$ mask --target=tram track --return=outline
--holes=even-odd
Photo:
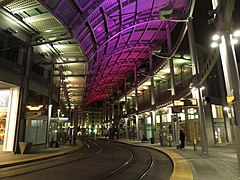
[[[129,179],[137,180],[144,179],[160,179],[159,174],[165,176],[164,172],[159,173],[159,169],[166,171],[164,168],[166,163],[164,157],[160,157],[160,161],[165,161],[159,166],[159,152],[148,148],[131,146],[107,140],[98,140],[83,138],[84,148],[78,152],[47,160],[23,165],[11,169],[7,169],[0,173],[1,178],[5,177],[18,180],[24,179],[27,180],[41,180],[42,175],[47,175],[48,179],[59,179],[57,180],[73,179],[71,180],[82,178],[80,179],[97,180],[105,180],[112,179],[116,180]],[[168,172],[166,177],[170,178],[171,172]]]
[[[131,179],[141,180],[142,179],[150,172],[155,163],[155,159],[153,155],[148,150],[144,148],[139,148],[142,150],[133,150],[133,147],[131,146],[128,147],[123,145],[122,147],[130,151],[131,153],[131,158],[122,165],[119,167],[113,170],[104,176],[99,179],[100,180],[115,179],[115,180],[124,178],[121,176],[126,176],[126,174],[135,174],[133,175],[132,175]],[[117,143],[113,143],[116,144],[119,146],[121,146],[121,144]],[[144,167],[143,165],[144,163]]]

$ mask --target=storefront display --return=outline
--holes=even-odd
[[[5,112],[0,112],[0,144],[3,144],[4,140],[5,132],[6,123],[7,113]]]
[[[0,147],[1,151],[7,151],[12,152],[14,149],[14,144],[16,127],[17,113],[18,109],[19,93],[19,87],[14,86],[6,83],[0,82]],[[5,88],[1,88],[2,85]]]

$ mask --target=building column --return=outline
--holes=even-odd
[[[217,27],[221,37],[220,39],[221,41],[219,46],[223,71],[225,82],[226,91],[229,98],[233,98],[232,102],[229,102],[230,104],[232,114],[231,115],[233,119],[234,141],[237,153],[238,165],[238,169],[240,172],[240,82],[239,73],[236,56],[234,47],[233,38],[231,33],[232,29],[230,29],[232,26],[232,14],[234,7],[235,0],[221,1],[212,0],[213,9],[220,9],[220,11],[216,11],[217,16]]]
[[[111,110],[112,122],[113,120],[115,124],[115,112],[114,107],[115,103],[113,101],[113,104],[111,106]]]
[[[33,49],[32,47],[28,47],[27,50],[27,55],[26,62],[23,62],[22,65],[22,80],[20,90],[19,103],[18,110],[18,114],[16,130],[16,135],[14,149],[16,151],[18,147],[18,142],[24,141],[25,139],[26,120],[26,108],[28,96],[29,79],[31,71],[32,61],[32,55]]]
[[[124,81],[124,87],[125,101],[125,129],[126,139],[129,139],[128,130],[128,120],[127,116],[128,112],[128,104],[127,100],[128,102],[127,97],[127,89],[126,78]]]
[[[172,100],[174,100],[175,92],[175,78],[174,65],[173,58],[169,58],[168,61],[169,61],[170,73],[170,79],[171,89],[170,87],[171,92]],[[170,24],[168,24],[166,30],[167,36],[167,40],[168,52],[171,52],[172,50],[172,40],[171,35]],[[175,134],[179,131],[177,129],[177,132],[175,127],[179,127],[174,125],[176,125],[176,123],[174,122],[172,122],[172,129],[173,135],[173,139],[178,145],[178,141],[179,141],[177,137],[178,137],[178,134]]]
[[[73,145],[77,144],[76,143],[77,137],[78,121],[78,117],[79,117],[78,111],[78,107],[77,104],[74,108],[73,115],[73,123],[74,127],[73,136]]]
[[[208,149],[208,144],[206,128],[206,123],[205,116],[202,98],[203,100],[202,94],[202,90],[200,85],[195,85],[195,97],[197,98],[199,113],[199,122],[202,140],[202,152],[201,152],[203,157],[207,157],[209,156]],[[195,42],[193,29],[192,22],[192,18],[188,18],[188,32],[189,44],[192,61],[192,74],[194,75],[198,75],[199,73],[198,58],[196,50],[196,46]]]
[[[137,140],[140,140],[139,133],[139,124],[138,109],[138,93],[137,86],[138,88],[137,75],[137,68],[135,64],[134,67],[134,82],[135,98],[135,108],[136,112],[135,116],[136,120],[136,134],[137,132],[136,136]]]
[[[49,135],[50,127],[51,118],[52,110],[52,93],[53,85],[54,69],[54,58],[53,56],[51,60],[50,75],[50,81],[48,91],[48,115],[47,124],[46,139],[46,146],[49,146],[50,139]]]
[[[151,113],[151,120],[152,134],[152,138],[154,138],[154,142],[158,142],[158,137],[156,131],[157,127],[156,129],[156,120],[155,103],[155,99],[154,82],[154,76],[152,60],[152,54],[150,50],[149,55],[149,62],[150,78],[151,83],[150,87],[150,91],[151,105],[152,108]]]
[[[185,118],[186,130],[186,138],[188,142],[191,142],[190,137],[190,124],[188,116],[188,107],[185,107],[184,110],[185,114]],[[194,139],[193,140],[194,142]]]

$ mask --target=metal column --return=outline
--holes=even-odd
[[[127,116],[128,110],[127,112],[128,107],[126,106],[128,106],[127,99],[127,89],[126,80],[125,78],[124,85],[124,89],[125,93],[124,91],[125,95],[125,117],[126,115],[125,120],[125,129],[126,139],[129,139],[128,130],[128,120]]]
[[[138,109],[138,92],[137,88],[138,84],[137,79],[137,68],[135,64],[134,67],[134,82],[135,98],[135,108],[136,112],[135,116],[136,120],[136,130],[137,140],[140,140],[139,133],[139,124]]]
[[[201,152],[203,157],[208,157],[208,145],[206,127],[205,116],[204,111],[202,99],[202,91],[200,86],[198,85],[196,85],[196,89],[197,93],[196,93],[198,105],[199,113],[200,119],[199,117],[199,122],[201,134],[202,140],[202,152]],[[192,63],[192,74],[194,75],[198,75],[199,73],[198,58],[196,50],[194,35],[192,23],[192,17],[188,18],[188,34],[190,51],[191,55]]]
[[[149,55],[149,62],[150,78],[151,84],[150,88],[151,104],[152,108],[151,113],[151,118],[152,134],[152,138],[154,138],[154,142],[157,142],[158,140],[156,130],[157,129],[156,126],[156,119],[155,104],[155,100],[154,83],[154,76],[152,60],[152,53],[150,50]]]
[[[171,95],[174,96],[175,94],[175,80],[174,75],[175,75],[174,71],[174,67],[173,58],[168,59],[169,61],[170,73],[171,89]],[[170,27],[168,26],[170,26],[168,23],[167,27],[167,31],[166,29],[167,35],[167,40],[168,50],[170,53],[172,49],[171,34]]]

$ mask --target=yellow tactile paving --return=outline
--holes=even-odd
[[[183,157],[176,153],[170,150],[161,148],[155,148],[153,149],[157,149],[166,154],[172,159],[174,166],[173,172],[171,178],[171,180],[193,180],[193,175],[192,170],[189,164]]]
[[[193,173],[191,168],[189,164],[183,157],[176,153],[168,149],[157,147],[149,146],[142,144],[135,144],[130,142],[120,141],[118,142],[120,142],[129,144],[139,146],[147,147],[155,149],[160,151],[164,153],[171,158],[174,167],[173,168],[173,172],[171,178],[171,180],[193,180]]]

